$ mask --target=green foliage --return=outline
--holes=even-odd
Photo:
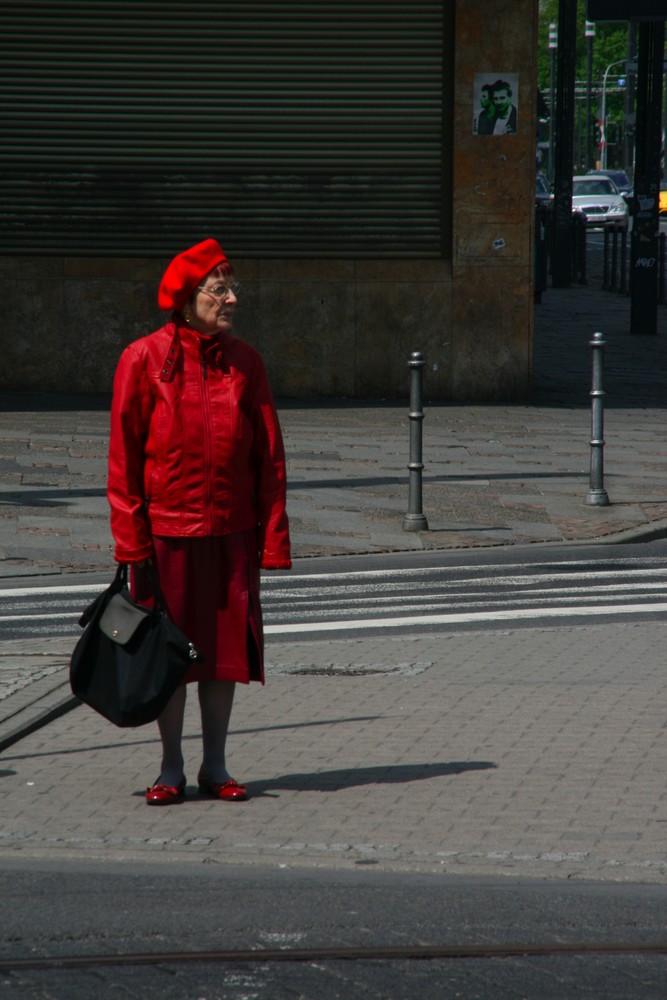
[[[604,72],[610,64],[627,58],[628,42],[628,22],[595,22],[596,33],[593,41],[592,82],[594,92],[601,89]],[[548,47],[549,23],[558,23],[559,0],[540,0],[539,7],[538,51],[538,85],[542,91],[548,91],[550,78],[550,51]],[[576,79],[581,87],[586,85],[588,71],[588,43],[585,37],[586,5],[585,0],[579,0],[577,7],[576,52]],[[618,79],[625,76],[623,64],[611,70],[608,77],[610,114],[615,117],[622,112],[623,94],[615,94]]]
[[[628,51],[629,27],[628,22],[595,22],[595,35],[591,44],[585,36],[587,5],[586,0],[576,0],[575,65],[575,123],[576,143],[574,168],[582,169],[587,162],[585,126],[588,103],[589,46],[591,51],[590,104],[593,132],[597,130],[596,120],[602,109],[602,97],[604,88],[607,119],[606,139],[609,166],[619,165],[623,150],[623,137],[625,133],[625,102],[627,81],[625,62],[629,55]],[[548,44],[550,23],[558,24],[560,0],[539,0],[537,82],[549,108],[552,64],[552,54]],[[557,74],[557,58],[553,58],[554,78]],[[593,142],[596,149],[599,141],[599,135],[595,135]],[[602,88],[606,70],[607,74],[606,87]],[[636,58],[636,49],[631,55]],[[619,81],[626,81],[625,87]]]
[[[607,161],[609,166],[629,165],[621,162],[625,154],[625,138],[631,125],[626,122],[626,107],[627,79],[625,61],[630,57],[636,58],[636,24],[632,27],[625,21],[596,21],[594,38],[590,43],[585,34],[587,0],[573,0],[576,6],[575,59],[575,134],[574,169],[583,169],[587,164],[585,127],[587,120],[589,73],[589,51],[591,56],[590,91],[590,109],[592,132],[597,129],[596,121],[602,110],[602,95],[604,90],[607,125],[605,136],[607,143]],[[539,0],[537,84],[549,107],[551,106],[550,92],[552,67],[556,78],[558,64],[549,47],[549,24],[557,23],[562,0]],[[600,136],[591,136],[596,154]],[[607,72],[606,86],[602,88],[605,72]],[[629,53],[629,39],[635,48]]]

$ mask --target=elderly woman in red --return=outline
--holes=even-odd
[[[184,799],[186,784],[181,743],[187,683],[197,682],[202,725],[203,759],[198,778],[199,791],[225,801],[245,800],[248,792],[226,770],[225,747],[236,682],[264,681],[262,620],[259,598],[259,570],[291,568],[286,500],[285,461],[279,422],[261,358],[253,348],[231,335],[238,290],[231,266],[218,242],[209,238],[175,257],[166,269],[158,293],[158,306],[171,312],[170,321],[159,330],[129,345],[122,353],[115,376],[111,417],[108,491],[116,560],[131,565],[133,595],[140,601],[150,598],[144,566],[149,559],[157,569],[170,617],[203,654],[203,662],[194,664],[158,720],[162,744],[161,774],[145,794],[148,805],[170,804]]]

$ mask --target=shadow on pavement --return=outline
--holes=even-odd
[[[493,769],[497,767],[496,763],[485,761],[465,761],[425,764],[411,764],[342,769],[320,772],[296,773],[264,781],[248,781],[248,790],[254,797],[275,790],[314,791],[328,792],[366,785],[397,784],[461,774],[470,771]]]
[[[0,496],[0,505],[23,507],[42,507],[51,508],[68,506],[71,501],[78,498],[106,497],[106,487],[74,489],[67,487],[62,488],[52,488],[40,490],[27,490],[3,492]]]

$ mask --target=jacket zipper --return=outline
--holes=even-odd
[[[210,405],[208,375],[208,368],[206,358],[201,358],[202,378],[202,399],[204,446],[204,482],[205,486],[204,497],[205,509],[204,513],[208,536],[213,535],[213,515],[212,517],[213,503],[213,454],[210,415]]]

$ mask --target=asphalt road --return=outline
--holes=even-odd
[[[663,1000],[667,978],[667,885],[599,880],[472,876],[383,870],[370,852],[350,868],[335,870],[325,858],[304,868],[288,859],[234,866],[209,847],[199,862],[160,861],[145,844],[141,863],[120,847],[107,849],[109,860],[89,860],[90,844],[82,840],[82,849],[60,850],[53,860],[21,858],[21,846],[0,864],[0,897],[7,902],[0,917],[0,987],[9,996],[45,1000],[106,1000],[120,996],[148,1000],[248,1000],[252,998],[324,1000],[339,998],[526,1000]],[[338,577],[341,598],[355,606],[361,595],[380,603],[388,593],[381,588],[400,581],[399,602],[433,569],[443,602],[481,600],[488,613],[497,600],[538,601],[542,607],[596,600],[618,607],[631,599],[642,608],[625,618],[637,628],[646,615],[655,627],[655,607],[664,594],[667,541],[641,545],[537,546],[520,549],[337,559],[333,575],[330,560],[312,560],[300,575],[318,593],[318,617],[326,606],[335,616],[331,592]],[[576,648],[583,650],[617,628],[613,609],[607,617],[578,620]],[[532,621],[533,634],[552,650],[572,631],[568,618],[543,626]],[[322,790],[313,808],[326,826],[326,800]],[[411,811],[411,784],[405,784],[401,809]],[[446,642],[447,625],[431,625],[434,638]],[[20,766],[20,745],[14,748],[8,772]],[[493,620],[476,626],[493,641]],[[442,667],[456,684],[450,652]],[[372,782],[357,810],[375,794]],[[443,801],[443,820],[449,823],[448,804]]]
[[[529,626],[550,620],[570,624],[583,621],[652,618],[667,613],[667,540],[650,544],[564,545],[470,553],[426,552],[390,556],[305,560],[298,563],[290,574],[266,574],[263,583],[263,602],[266,633],[274,642],[312,639],[314,635],[329,632],[345,635],[443,629]],[[74,573],[68,578],[6,578],[0,588],[0,642],[39,637],[78,637],[80,612],[108,583],[108,576]]]
[[[280,1000],[372,997],[399,1000],[461,997],[467,1000],[565,1000],[570,997],[613,1000],[664,999],[667,979],[667,887],[405,875],[366,871],[350,872],[297,871],[290,868],[235,868],[227,866],[96,865],[17,862],[3,865],[0,877],[1,898],[12,901],[0,942],[0,985],[10,997],[60,1000],[121,997],[168,1000]]]

